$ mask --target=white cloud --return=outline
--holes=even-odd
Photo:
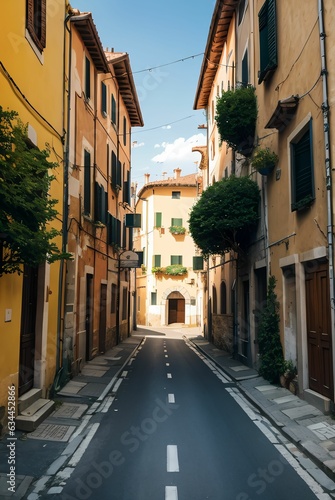
[[[179,167],[180,164],[194,162],[195,154],[192,150],[192,148],[198,145],[206,145],[206,136],[201,133],[198,134],[194,135],[187,139],[181,137],[177,139],[172,143],[164,142],[160,146],[164,148],[163,152],[153,157],[151,161],[158,163],[166,163],[170,164],[177,163]],[[155,147],[159,147],[159,145],[155,145]]]
[[[163,128],[161,129],[168,129],[168,130],[172,128],[171,125],[165,125],[161,127]]]
[[[161,148],[161,145],[160,144],[156,144],[155,143],[154,148]]]

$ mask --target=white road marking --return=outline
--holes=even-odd
[[[178,494],[177,487],[175,486],[166,486],[165,489],[165,500],[178,500]]]
[[[170,363],[166,363],[166,366],[170,366]]]
[[[98,410],[102,413],[106,413],[113,402],[115,398],[110,396],[108,398],[107,396],[105,403],[104,401],[103,406]]]
[[[167,448],[167,472],[179,472],[179,467],[178,454],[177,445],[168,445]]]
[[[74,433],[71,436],[69,440],[70,443],[75,437],[76,437],[80,434],[87,425],[92,416],[93,415],[84,415],[86,416],[82,417],[82,421],[81,423]]]
[[[128,372],[129,371],[123,371],[121,375],[121,377],[125,378],[126,376],[127,378]]]
[[[174,394],[168,394],[168,403],[175,403],[175,398]]]
[[[100,424],[98,423],[94,423],[96,424],[92,424],[91,428],[89,430],[87,435],[75,452],[72,456],[70,460],[67,465],[73,467],[75,467],[78,463],[82,457],[94,435],[98,429]]]
[[[123,380],[121,377],[116,383],[114,387],[113,388],[113,393],[115,393],[119,388]]]
[[[164,350],[165,354],[167,351],[165,348]]]
[[[172,374],[171,373],[167,373],[167,378],[172,378]]]
[[[168,355],[165,355],[166,358],[168,358]]]
[[[131,358],[128,364],[129,367],[133,362],[135,358]]]

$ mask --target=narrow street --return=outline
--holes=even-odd
[[[80,458],[72,474],[67,477],[66,467],[63,472],[62,491],[55,495],[45,494],[42,498],[120,500],[226,500],[272,499],[270,500],[330,498],[291,456],[284,444],[285,440],[258,412],[253,410],[231,380],[200,354],[186,337],[174,338],[162,335],[147,337],[129,361],[112,393],[115,398],[107,413],[96,415],[96,431],[86,450]]]

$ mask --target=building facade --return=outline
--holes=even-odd
[[[131,126],[144,126],[127,53],[104,52],[91,13],[78,13],[69,19],[70,39],[70,64],[69,85],[70,107],[69,121],[68,196],[68,250],[74,258],[67,263],[63,364],[65,375],[77,372],[82,364],[110,348],[129,335],[131,331],[131,308],[130,271],[120,269],[119,262],[123,252],[132,248],[132,228],[125,227],[125,216],[130,206]]]
[[[141,214],[141,228],[134,233],[134,248],[139,252],[143,252],[143,264],[141,270],[136,271],[136,290],[137,324],[151,326],[165,326],[176,323],[188,326],[203,325],[203,314],[204,286],[202,268],[202,260],[188,231],[188,219],[190,210],[201,187],[202,177],[195,174],[181,176],[181,169],[174,169],[175,178],[151,182],[147,174],[146,182],[138,194],[138,200],[136,204],[136,213]],[[193,269],[198,268],[200,272]]]
[[[195,102],[195,109],[207,109],[209,183],[223,178],[222,162],[226,162],[228,148],[224,142],[219,147],[219,158],[216,163],[216,176],[211,173],[212,159],[215,143],[213,139],[213,102],[215,94],[220,95],[220,82],[223,67],[229,75],[229,66],[233,65],[232,88],[248,85],[254,86],[257,99],[258,115],[252,153],[248,158],[233,152],[232,167],[227,174],[246,175],[258,182],[261,196],[257,233],[248,248],[247,257],[236,273],[236,307],[234,317],[236,350],[235,354],[248,365],[258,367],[258,349],[257,332],[260,314],[266,298],[266,285],[270,274],[276,277],[276,292],[280,306],[280,333],[285,360],[291,360],[298,370],[298,392],[319,401],[326,409],[334,398],[334,307],[333,234],[333,172],[332,167],[334,127],[330,111],[334,100],[334,74],[331,64],[334,59],[333,33],[331,27],[335,16],[330,2],[313,0],[307,2],[297,1],[289,12],[282,3],[274,0],[242,0],[238,1],[218,0],[215,6]],[[262,175],[252,166],[256,150],[268,148],[280,157],[276,167],[270,175]],[[215,278],[209,273],[209,286],[213,312]],[[219,30],[220,23],[224,18],[226,30]],[[219,32],[223,36],[218,50]],[[230,57],[229,64],[225,56],[228,52]]]
[[[0,42],[1,48],[0,79],[1,93],[0,104],[3,109],[16,111],[20,120],[27,125],[27,139],[31,147],[50,150],[49,161],[59,164],[54,172],[55,178],[51,185],[50,196],[60,201],[55,207],[60,215],[52,222],[55,228],[61,231],[63,220],[63,148],[65,123],[64,122],[64,88],[63,84],[64,68],[63,58],[65,38],[64,22],[69,9],[68,1],[59,1],[51,8],[46,1],[37,2],[20,0],[14,4],[6,3],[3,8],[0,24]],[[60,324],[59,315],[62,299],[62,294],[59,284],[62,267],[60,261],[50,265],[46,262],[35,268],[24,266],[22,274],[7,274],[0,277],[0,308],[2,312],[1,322],[0,387],[0,424],[5,425],[5,415],[8,387],[15,385],[16,403],[19,397],[26,397],[31,391],[38,390],[38,394],[45,398],[52,386],[56,369]],[[63,244],[59,236],[56,242],[60,250]]]

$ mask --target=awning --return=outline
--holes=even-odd
[[[267,124],[266,123],[265,128],[275,128],[281,132],[290,122],[292,120],[297,108],[299,101],[299,96],[291,96],[291,97],[278,101],[278,104],[275,110]]]

